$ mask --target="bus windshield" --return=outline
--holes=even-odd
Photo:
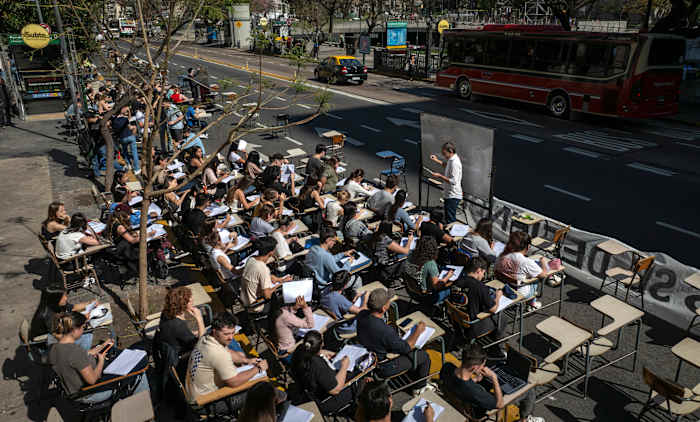
[[[680,66],[683,62],[685,51],[685,41],[681,39],[672,39],[656,38],[652,40],[650,49],[648,62],[649,66]]]

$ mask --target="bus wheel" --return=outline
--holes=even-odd
[[[463,78],[458,81],[456,88],[456,90],[459,96],[464,99],[469,99],[472,95],[472,88],[470,83],[468,79],[464,78]]]
[[[553,116],[560,118],[567,118],[570,112],[569,105],[569,101],[567,95],[561,92],[557,92],[550,97],[548,104],[548,109]]]

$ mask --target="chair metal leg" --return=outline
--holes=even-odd
[[[686,331],[687,331],[687,335],[688,333],[689,335],[692,328],[695,324],[695,320],[699,317],[700,317],[700,315],[696,314],[691,320],[691,321]]]

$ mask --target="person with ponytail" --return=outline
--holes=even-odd
[[[58,288],[47,288],[42,291],[39,307],[36,315],[37,319],[33,326],[35,329],[34,337],[39,335],[48,333],[47,344],[50,346],[59,340],[51,333],[53,322],[55,315],[66,312],[86,312],[89,306],[91,308],[99,304],[97,300],[90,302],[83,302],[72,304],[68,302],[68,298],[67,291],[62,287]],[[84,333],[75,343],[82,347],[83,349],[88,350],[92,347],[93,333]]]
[[[406,210],[403,208],[406,200],[407,194],[406,190],[398,190],[394,198],[394,202],[388,209],[386,213],[386,220],[400,224],[403,231],[410,230],[414,230],[421,225],[420,224],[423,218],[420,214],[414,222]]]
[[[337,371],[331,360],[335,354],[322,348],[323,344],[322,336],[318,331],[312,330],[305,335],[301,343],[296,349],[292,357],[292,373],[294,378],[301,386],[305,390],[312,394],[319,401],[321,413],[325,414],[333,412],[354,401],[354,393],[353,388],[344,388],[348,375],[350,360],[346,355],[340,362],[340,367]]]
[[[493,264],[496,260],[497,256],[493,249],[494,244],[493,235],[493,221],[488,218],[481,218],[478,222],[475,228],[466,235],[460,242],[458,247],[468,253],[472,259],[481,256],[488,262]]]
[[[269,315],[270,331],[272,339],[275,343],[280,355],[284,354],[293,349],[295,342],[295,334],[297,334],[299,329],[312,329],[314,326],[314,321],[312,309],[307,303],[302,295],[296,298],[296,302],[291,304],[286,304],[279,300],[273,300],[272,309]],[[281,360],[286,364],[291,363],[291,356]],[[297,312],[301,310],[303,314],[303,318],[297,317]]]
[[[70,218],[67,214],[65,208],[64,203],[60,202],[52,202],[48,208],[48,215],[46,220],[42,224],[41,231],[42,229],[42,235],[48,240],[55,238],[61,231],[67,228],[70,223]]]
[[[87,220],[82,213],[75,213],[71,218],[70,225],[57,236],[55,244],[55,252],[57,257],[61,259],[67,259],[80,251],[84,245],[89,246],[100,245],[99,240],[91,233],[86,235],[87,225]]]
[[[246,422],[275,422],[280,420],[284,420],[284,416],[289,407],[289,402],[285,403],[287,394],[276,388],[269,382],[259,382],[248,390],[245,403],[238,418],[239,421]]]
[[[364,169],[359,168],[352,171],[348,177],[342,189],[346,191],[350,194],[350,199],[361,198],[366,198],[370,196],[373,191],[364,188],[361,184],[364,178]]]
[[[76,393],[84,387],[96,384],[102,376],[107,352],[115,342],[110,339],[86,351],[75,342],[83,335],[86,324],[86,317],[78,312],[65,312],[55,315],[52,326],[52,334],[58,338],[59,342],[53,345],[49,351],[48,360],[52,368],[61,379],[69,395]],[[110,398],[115,391],[108,390],[98,392],[79,398],[79,401],[87,403],[100,403]],[[150,389],[145,373],[134,378],[135,387],[133,391],[135,393]]]
[[[495,266],[495,271],[513,279],[518,281],[518,291],[526,298],[533,298],[528,302],[528,306],[532,309],[539,309],[542,305],[535,297],[539,283],[521,284],[524,280],[535,278],[544,279],[547,275],[547,267],[545,259],[542,257],[539,263],[526,256],[530,243],[530,235],[522,231],[515,231],[510,234],[509,239],[503,251],[496,261]]]

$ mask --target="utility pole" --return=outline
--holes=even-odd
[[[642,30],[644,32],[648,32],[649,28],[649,24],[650,16],[652,8],[652,0],[648,0],[645,16],[645,19],[643,23]]]
[[[64,71],[66,75],[73,104],[77,104],[77,99],[76,88],[74,84],[74,79],[73,66],[72,66],[66,43],[66,38],[60,13],[57,2],[57,0],[53,0],[54,12],[56,20],[56,24],[60,37],[60,43],[64,64]]]
[[[35,0],[35,4],[37,9],[39,22],[40,24],[44,24],[44,21],[40,3],[39,4],[39,0]]]

